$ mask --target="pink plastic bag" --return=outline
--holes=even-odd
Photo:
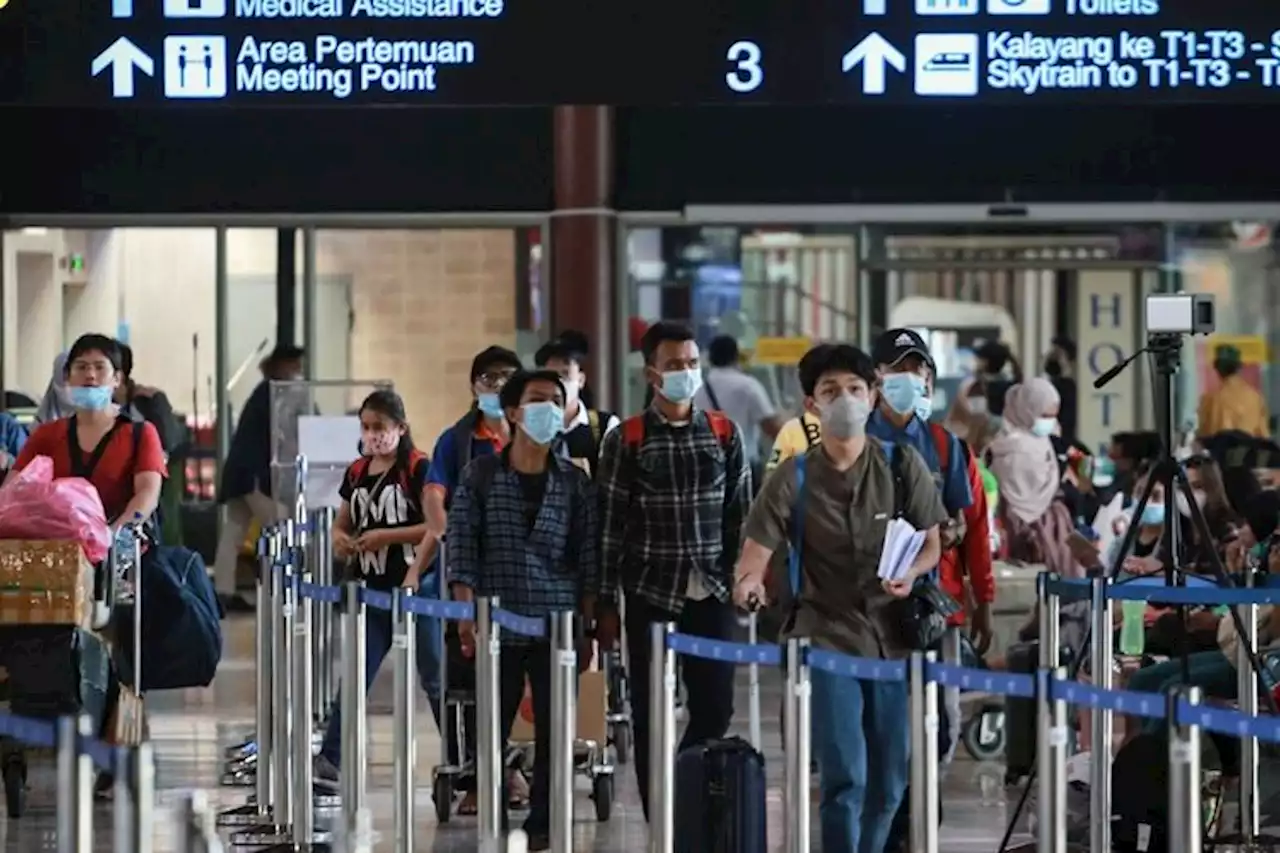
[[[88,480],[81,478],[53,478],[53,462],[49,457],[39,456],[16,475],[15,479],[0,489],[0,539],[57,540],[72,540],[80,542],[88,560],[95,563],[106,559],[111,543],[111,535],[101,499],[96,489]]]

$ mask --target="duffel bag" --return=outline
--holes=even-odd
[[[10,705],[13,714],[32,717],[50,717],[85,713],[93,719],[96,733],[105,715],[110,677],[110,654],[103,640],[92,632],[69,626],[14,626],[0,629],[0,646],[4,649],[3,662],[9,673]]]
[[[222,655],[221,611],[214,588],[199,554],[183,547],[160,546],[152,548],[143,555],[141,602],[142,606],[142,691],[205,687],[212,682]],[[133,663],[133,631],[126,628],[121,639],[123,658],[120,662],[121,676],[125,683],[134,686]]]

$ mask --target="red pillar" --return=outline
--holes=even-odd
[[[554,151],[555,207],[551,222],[550,248],[551,276],[550,289],[552,332],[573,329],[586,333],[590,343],[588,379],[600,408],[614,409],[620,401],[619,376],[616,356],[618,297],[616,293],[613,198],[613,110],[606,106],[559,106],[554,109]]]

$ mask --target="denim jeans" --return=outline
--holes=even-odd
[[[415,621],[416,645],[416,664],[420,682],[429,700],[433,715],[437,716],[440,697],[439,675],[441,648],[440,626],[437,620],[419,617]],[[372,686],[381,665],[391,648],[393,631],[391,612],[369,607],[366,611],[366,691]],[[341,695],[333,702],[322,744],[320,754],[336,766],[340,766],[341,730]],[[434,575],[429,575],[420,582],[419,593],[430,594],[435,591]],[[438,729],[440,720],[436,717]]]
[[[817,670],[812,671],[812,726],[813,746],[820,772],[820,833],[823,853],[882,853],[907,786],[909,775],[909,707],[907,686],[902,683],[857,680]]]

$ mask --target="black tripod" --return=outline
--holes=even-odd
[[[1095,389],[1103,388],[1141,355],[1150,354],[1156,373],[1158,431],[1161,443],[1161,457],[1151,469],[1146,485],[1139,497],[1113,564],[1103,570],[1113,581],[1119,575],[1126,557],[1135,545],[1140,526],[1139,521],[1157,485],[1162,485],[1166,506],[1172,506],[1180,494],[1188,507],[1195,537],[1217,583],[1224,588],[1236,586],[1211,543],[1214,538],[1181,463],[1174,457],[1174,380],[1180,361],[1182,338],[1181,334],[1153,334],[1148,336],[1147,345],[1099,376],[1093,383]],[[1167,516],[1162,531],[1159,549],[1166,587],[1185,587],[1188,573],[1182,566],[1180,521],[1175,511]],[[1175,608],[1181,628],[1175,639],[1175,651],[1181,662],[1182,684],[1190,682],[1189,665],[1190,647],[1186,605]],[[1232,607],[1229,611],[1242,648],[1247,652],[1251,668],[1259,682],[1263,682],[1263,665],[1257,650],[1247,641],[1248,633],[1237,609]],[[1032,767],[1000,844],[999,853],[1006,853],[1015,827],[1027,802],[1037,771]],[[1093,618],[1088,620],[1083,640],[1068,668],[1068,679],[1076,679],[1094,641],[1107,641],[1093,636]],[[1273,713],[1277,712],[1275,701],[1268,691],[1261,691]],[[1092,745],[1094,749],[1110,748],[1110,743]]]

